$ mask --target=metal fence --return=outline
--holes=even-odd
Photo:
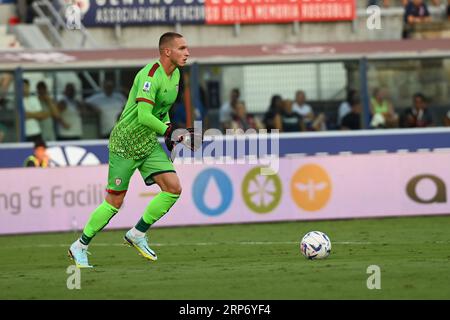
[[[330,130],[340,129],[335,125],[339,104],[345,99],[346,91],[351,88],[359,92],[363,107],[362,120],[363,128],[368,128],[370,119],[369,102],[375,88],[384,88],[397,113],[401,114],[407,108],[412,106],[412,96],[419,91],[425,95],[434,119],[434,126],[443,126],[443,120],[450,107],[450,56],[428,56],[410,58],[397,56],[386,58],[352,58],[335,60],[329,59],[314,60],[265,62],[196,63],[190,65],[185,68],[184,86],[189,89],[189,99],[190,121],[196,120],[196,109],[201,109],[207,123],[205,127],[219,127],[218,115],[221,104],[227,100],[231,89],[236,87],[241,90],[241,99],[245,100],[249,112],[261,117],[267,109],[272,95],[279,94],[286,99],[294,99],[295,90],[305,90],[308,103],[318,112],[324,112],[327,116]],[[135,66],[117,68],[112,65],[107,68],[83,67],[69,68],[62,66],[58,69],[36,69],[30,70],[18,68],[13,71],[0,72],[2,78],[0,92],[1,103],[0,128],[3,132],[3,142],[17,142],[24,141],[24,124],[25,114],[22,101],[22,78],[29,78],[34,92],[37,81],[45,81],[54,100],[60,99],[64,86],[69,82],[74,82],[78,92],[78,97],[82,99],[99,90],[106,79],[113,80],[117,89],[126,95],[138,70]],[[83,139],[97,139],[98,121],[96,114],[87,114],[83,120],[84,129]],[[91,77],[83,76],[87,71]]]

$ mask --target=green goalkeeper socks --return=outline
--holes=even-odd
[[[162,191],[154,198],[151,201],[147,207],[142,217],[135,227],[138,230],[145,233],[149,229],[151,225],[157,221],[165,214],[169,211],[172,206],[173,206],[180,196],[179,194],[173,194],[168,192]]]
[[[83,231],[83,235],[82,235],[80,240],[82,244],[88,245],[91,240],[96,234],[98,232],[104,228],[108,224],[111,219],[119,210],[110,204],[105,200],[102,204],[95,209],[85,227]]]
[[[162,191],[149,203],[142,217],[136,226],[136,229],[144,233],[149,229],[151,225],[157,221],[173,206],[180,196],[180,195]],[[108,224],[111,219],[119,210],[104,200],[101,205],[95,209],[85,227],[81,236],[80,241],[83,245],[88,245],[92,238]]]

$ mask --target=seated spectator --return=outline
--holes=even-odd
[[[450,0],[448,0],[447,9],[447,19],[450,20]]]
[[[33,0],[17,0],[17,12],[21,22],[29,24],[33,23],[33,20],[36,15],[35,11],[33,10],[32,5]]]
[[[174,127],[175,129],[180,128],[185,128],[187,127],[186,122],[186,107],[182,99],[178,99],[170,110],[171,115],[170,116],[170,121]]]
[[[444,123],[444,126],[450,126],[450,112],[449,110],[444,118],[444,122],[443,120]]]
[[[402,4],[404,8],[408,4],[413,1],[411,0],[402,0]],[[436,6],[440,6],[440,0],[431,0],[432,4]],[[427,4],[427,0],[424,0],[424,3]]]
[[[0,123],[0,143],[4,142],[6,138],[6,130],[7,130],[5,126],[4,125]]]
[[[81,102],[75,99],[76,94],[76,90],[73,83],[68,83],[65,88],[62,99],[57,104],[61,119],[57,126],[58,139],[63,141],[68,140],[80,140],[82,136]]]
[[[360,100],[357,98],[352,100],[351,108],[350,112],[343,117],[341,125],[341,130],[357,130],[361,129],[361,104]]]
[[[231,127],[234,131],[237,129],[241,129],[245,131],[249,129],[253,129],[258,130],[263,128],[263,127],[259,120],[251,114],[247,114],[245,103],[242,101],[238,101],[236,104],[234,114],[232,118]]]
[[[306,99],[306,95],[305,95],[304,91],[300,90],[296,92],[296,99],[293,105],[293,111],[300,115],[303,120],[304,129],[308,131],[320,131],[327,130],[326,121],[326,117],[324,113],[320,113],[317,117],[314,114],[312,107],[308,104],[305,103]]]
[[[373,93],[373,96],[370,101],[370,108],[372,119],[371,126],[374,128],[389,128],[398,127],[398,115],[395,113],[394,108],[391,102],[388,98],[388,93],[386,89],[382,88],[376,88]]]
[[[341,126],[342,120],[345,116],[346,115],[351,112],[353,103],[356,98],[357,100],[357,91],[354,89],[350,89],[347,91],[347,95],[346,100],[341,103],[338,109],[338,116],[337,123],[338,127]]]
[[[0,75],[0,111],[2,108],[6,108],[8,101],[7,97],[8,91],[10,86],[13,81],[13,77],[12,74],[8,73],[4,73]]]
[[[312,125],[313,120],[314,122],[314,115],[312,107],[308,104],[306,104],[306,96],[304,91],[300,90],[298,92],[297,90],[295,97],[295,101],[293,104],[293,111],[300,115],[303,119],[306,128],[310,128]]]
[[[56,104],[50,96],[48,92],[46,83],[43,81],[38,82],[36,89],[39,101],[41,105],[42,110],[50,115],[47,119],[40,120],[40,124],[42,133],[42,137],[44,141],[55,141],[56,137],[54,123],[61,121],[60,113],[58,109]]]
[[[264,115],[263,122],[267,130],[269,131],[274,129],[281,130],[282,128],[280,116],[280,113],[283,107],[283,101],[281,96],[279,95],[273,95],[271,99],[271,102],[269,107],[267,111]]]
[[[431,21],[431,17],[427,6],[423,0],[412,0],[405,6],[404,21],[404,28],[402,37],[405,39],[410,38],[410,34],[412,29],[414,25],[424,23]]]
[[[375,5],[381,7],[381,6],[385,7],[389,7],[390,5],[390,0],[368,0],[367,2],[367,6],[371,6]]]
[[[24,78],[23,83],[23,103],[25,114],[25,131],[26,141],[34,142],[42,139],[42,132],[41,127],[39,121],[46,119],[51,115],[42,109],[41,105],[37,97],[30,94],[30,84],[28,80]]]
[[[413,97],[413,107],[406,109],[403,115],[402,123],[402,127],[408,128],[419,127],[427,127],[433,125],[433,121],[431,113],[428,108],[426,102],[426,97],[421,93],[416,93]]]
[[[187,124],[186,106],[183,100],[180,95],[175,102],[173,106],[170,111],[170,121],[174,126],[174,128],[183,128],[192,127],[192,124]],[[193,105],[193,111],[191,117],[193,121],[202,121],[202,127],[207,125],[206,120],[207,122],[206,113],[206,108],[204,108],[201,102]]]
[[[306,128],[306,130],[313,131],[326,131],[327,129],[327,119],[325,114],[324,113],[320,113],[314,120],[311,124],[311,126]]]
[[[126,102],[126,98],[122,94],[118,92],[114,92],[114,82],[107,80],[104,84],[104,91],[100,93],[95,94],[91,97],[87,98],[85,102],[89,105],[99,114],[100,120],[100,134],[101,138],[105,139],[109,138],[110,133],[117,121],[117,118],[121,113]]]
[[[282,132],[295,132],[304,131],[304,126],[302,117],[298,114],[294,112],[293,111],[293,104],[292,100],[284,100],[282,109],[280,113]]]
[[[44,168],[48,167],[49,161],[49,157],[46,151],[46,145],[44,141],[42,140],[36,140],[34,143],[34,150],[33,155],[31,155],[25,159],[24,163],[24,167],[39,167]]]
[[[230,93],[230,100],[222,104],[219,111],[219,121],[221,125],[223,130],[224,130],[231,127],[232,115],[236,104],[239,100],[240,96],[240,90],[237,88],[233,88]]]

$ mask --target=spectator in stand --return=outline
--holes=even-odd
[[[170,111],[170,122],[174,125],[175,129],[180,128],[192,127],[192,125],[189,125],[185,122],[187,121],[186,106],[181,96],[179,96]],[[206,115],[206,110],[201,102],[199,102],[193,106],[192,121],[202,121],[202,125],[205,127],[207,125],[206,120],[207,120]]]
[[[282,129],[280,113],[282,111],[283,105],[283,101],[281,96],[279,95],[273,95],[271,99],[271,102],[269,107],[267,111],[264,115],[263,122],[264,125],[268,131],[273,130],[275,129],[280,130]]]
[[[240,90],[237,88],[233,88],[230,93],[230,100],[222,104],[219,111],[219,121],[222,127],[222,130],[224,130],[231,127],[232,115],[236,105],[239,100],[240,96]]]
[[[175,101],[175,102],[173,106],[170,111],[170,121],[173,125],[175,129],[182,128],[186,128],[186,108],[183,100],[179,98]]]
[[[6,108],[8,102],[7,97],[8,91],[10,86],[13,81],[13,75],[9,73],[4,73],[0,75],[0,111],[2,108]]]
[[[300,90],[299,89],[296,93],[295,97],[295,101],[293,104],[293,111],[300,115],[303,119],[303,121],[305,125],[305,127],[309,129],[311,127],[314,120],[314,115],[312,107],[308,104],[306,102],[306,96],[304,91]]]
[[[306,99],[306,95],[305,95],[304,91],[300,90],[296,92],[295,101],[293,104],[293,111],[302,117],[305,130],[310,131],[322,131],[327,130],[326,123],[326,117],[324,113],[320,113],[317,117],[315,116],[312,108],[309,104],[305,103]]]
[[[450,109],[444,117],[443,123],[444,121],[444,126],[450,126]]]
[[[359,99],[355,98],[356,99],[352,99],[351,106],[351,111],[344,116],[342,120],[341,126],[341,130],[357,130],[361,129],[361,103]]]
[[[6,134],[6,130],[7,130],[5,126],[4,125],[0,123],[0,142],[1,144],[4,140],[5,141]]]
[[[104,139],[109,139],[110,133],[117,121],[118,115],[119,117],[126,102],[126,98],[122,94],[118,92],[114,92],[114,83],[108,79],[104,84],[104,91],[100,93],[95,94],[91,97],[87,98],[85,102],[94,110],[99,114],[100,120],[100,137]]]
[[[381,6],[385,7],[389,7],[390,5],[390,0],[368,0],[367,5],[368,6],[376,5],[381,7]]]
[[[44,168],[48,167],[49,161],[50,160],[48,155],[46,151],[47,151],[46,143],[42,140],[36,140],[34,143],[34,148],[33,155],[31,155],[25,159],[24,163],[24,167],[39,167]]]
[[[338,115],[337,124],[339,128],[340,124],[341,126],[342,120],[346,115],[352,111],[352,107],[353,103],[357,97],[357,91],[354,89],[349,89],[347,92],[346,100],[341,103],[338,109]]]
[[[403,7],[404,7],[409,4],[409,3],[413,1],[411,0],[401,0],[402,2]],[[436,6],[440,6],[440,0],[431,0],[432,4]],[[427,0],[425,0],[424,3],[427,4]]]
[[[314,120],[309,128],[307,128],[307,130],[314,131],[326,131],[327,129],[327,119],[325,114],[324,113],[320,113]]]
[[[370,101],[370,108],[372,117],[372,121],[371,126],[374,128],[389,128],[398,127],[398,116],[394,109],[392,103],[389,99],[387,90],[384,88],[376,88],[373,92],[373,96]]]
[[[42,109],[41,105],[37,97],[30,94],[30,84],[28,80],[24,78],[23,83],[23,104],[25,112],[25,131],[26,141],[34,142],[38,140],[42,140],[42,132],[40,124],[40,121],[49,118],[50,114]]]
[[[293,111],[293,100],[284,100],[283,103],[281,113],[280,113],[282,132],[295,132],[304,131],[304,125],[302,117],[298,114]]]
[[[450,0],[448,0],[447,9],[447,18],[450,22]]]
[[[68,140],[80,140],[82,136],[82,121],[81,117],[82,103],[75,98],[76,94],[76,90],[73,83],[68,83],[65,88],[62,99],[58,102],[57,106],[60,113],[61,120],[58,124],[58,139],[63,141]]]
[[[48,93],[47,86],[44,81],[39,81],[36,88],[39,101],[41,105],[42,110],[51,116],[40,121],[40,124],[42,132],[42,137],[44,141],[56,141],[55,124],[61,121],[60,113],[56,104],[53,100]]]
[[[32,24],[33,20],[36,15],[32,7],[32,2],[33,4],[34,0],[17,0],[17,13],[22,23],[27,23]]]
[[[412,29],[414,25],[419,24],[425,23],[431,21],[430,13],[429,13],[427,5],[425,4],[423,0],[413,0],[409,2],[405,5],[404,22],[404,27],[402,37],[405,39],[410,38],[410,34]]]
[[[413,97],[413,107],[406,109],[403,115],[402,123],[402,127],[408,128],[421,127],[428,127],[433,125],[433,121],[431,113],[427,106],[427,100],[425,96],[421,93],[416,93]]]
[[[258,130],[263,128],[263,127],[259,120],[253,115],[247,113],[245,103],[242,101],[238,101],[235,106],[235,110],[232,119],[231,124],[231,128],[236,132],[237,129],[241,129],[245,132],[249,129],[253,129]]]

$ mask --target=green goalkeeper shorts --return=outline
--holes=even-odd
[[[107,192],[112,193],[119,193],[128,190],[129,183],[132,176],[136,169],[138,169],[146,185],[149,186],[155,183],[153,177],[159,174],[169,172],[176,172],[172,162],[168,155],[164,151],[160,144],[158,144],[150,155],[145,158],[137,160],[123,158],[112,152],[109,152],[109,167]]]

